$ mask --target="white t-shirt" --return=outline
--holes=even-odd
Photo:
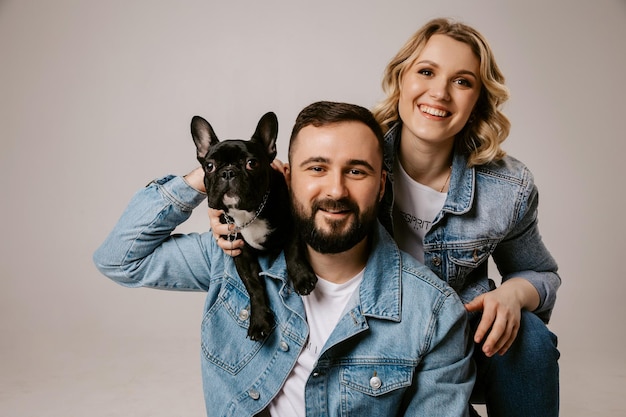
[[[334,284],[319,277],[315,289],[308,295],[302,297],[309,328],[309,337],[306,345],[298,358],[295,366],[278,395],[270,403],[270,414],[274,417],[288,417],[305,416],[305,408],[304,397],[305,385],[325,344],[345,310],[353,294],[360,284],[363,278],[364,270],[343,284]]]
[[[442,193],[415,181],[408,175],[399,162],[396,160],[394,167],[395,176],[393,186],[394,203],[393,218],[394,238],[400,248],[410,254],[423,263],[424,259],[423,240],[425,235],[431,227],[433,221],[444,205],[448,193]]]

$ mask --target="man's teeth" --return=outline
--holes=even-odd
[[[423,105],[419,107],[421,111],[428,114],[440,117],[444,117],[448,115],[448,112],[443,110],[438,109]]]

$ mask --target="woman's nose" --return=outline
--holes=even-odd
[[[439,100],[449,100],[450,96],[448,91],[449,85],[446,80],[437,80],[432,83],[429,93],[432,98]]]

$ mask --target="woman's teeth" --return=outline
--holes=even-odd
[[[439,117],[445,117],[450,114],[447,111],[430,107],[425,105],[421,105],[420,107],[420,111],[421,111],[428,114]]]

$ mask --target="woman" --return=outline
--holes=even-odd
[[[387,96],[373,111],[386,132],[385,167],[388,172],[386,189],[379,215],[380,220],[394,236],[400,247],[422,261],[457,291],[472,316],[478,376],[474,392],[477,401],[485,402],[490,416],[557,416],[559,404],[558,357],[556,338],[546,327],[560,283],[556,264],[541,240],[537,225],[538,194],[530,171],[520,162],[506,155],[500,146],[509,133],[510,123],[500,109],[509,95],[489,45],[482,35],[469,26],[444,19],[433,19],[411,37],[387,66],[382,86]],[[503,279],[499,287],[487,276],[487,260],[491,255]],[[220,225],[216,211],[210,214],[215,236],[228,234],[227,225]],[[220,238],[220,246],[235,257],[243,241],[227,242]]]
[[[436,19],[429,22],[412,36],[386,67],[382,86],[387,96],[373,111],[386,132],[385,164],[388,171],[386,193],[380,213],[381,222],[392,232],[400,247],[421,260],[456,290],[472,315],[478,376],[475,394],[485,401],[490,416],[558,416],[558,355],[555,337],[544,324],[549,319],[560,283],[556,264],[541,240],[537,226],[538,195],[531,173],[521,162],[507,156],[500,146],[509,133],[510,123],[499,108],[509,97],[503,78],[485,38],[470,26],[444,19]],[[497,288],[487,276],[487,258],[492,255],[502,277],[502,284]]]

